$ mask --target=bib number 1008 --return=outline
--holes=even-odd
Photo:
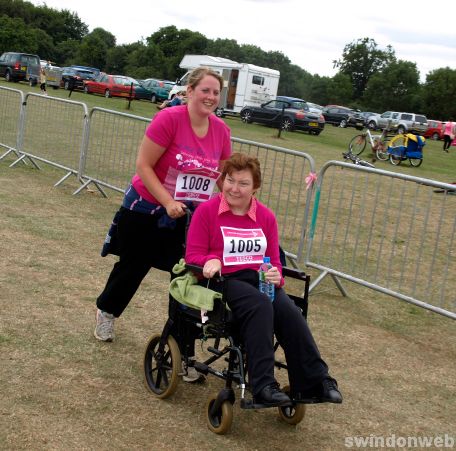
[[[182,184],[179,189],[186,190],[191,190],[189,191],[198,190],[207,191],[210,186],[210,179],[201,177],[184,175],[182,178]]]
[[[261,249],[261,239],[236,239],[238,240],[231,239],[229,242],[231,246],[230,253],[244,253],[259,252]]]

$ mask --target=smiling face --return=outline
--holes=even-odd
[[[244,170],[234,171],[230,174],[226,174],[225,178],[223,182],[222,191],[225,198],[233,213],[236,214],[246,214],[249,209],[252,197],[255,191],[252,173],[247,169]]]
[[[220,82],[214,77],[210,75],[205,75],[195,87],[188,86],[187,91],[187,96],[189,108],[199,115],[208,116],[213,113],[218,106],[220,99]]]

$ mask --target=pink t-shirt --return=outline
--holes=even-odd
[[[152,141],[166,149],[154,168],[156,175],[167,191],[174,197],[177,177],[182,170],[205,167],[214,170],[218,169],[221,161],[229,158],[231,154],[231,146],[230,129],[221,119],[212,114],[209,118],[209,128],[205,137],[200,138],[193,132],[186,104],[164,109],[155,115],[145,133]],[[135,174],[132,179],[132,184],[136,191],[146,200],[153,203],[158,203],[144,185],[138,174]]]

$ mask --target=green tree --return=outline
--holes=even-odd
[[[85,37],[84,37],[78,50],[77,57],[81,65],[93,66],[104,70],[106,65],[106,61],[108,49],[115,47],[116,39],[111,33],[101,28],[96,28]]]
[[[329,104],[335,104],[346,105],[350,106],[350,104],[353,98],[352,94],[353,94],[352,86],[350,78],[348,75],[340,72],[333,77],[327,87],[327,98]]]
[[[135,49],[130,51],[127,56],[125,68],[125,72],[126,74],[139,79],[152,78],[165,78],[163,69],[164,65],[164,57],[162,51],[157,45],[151,44],[145,45],[139,42],[138,45]]]
[[[387,46],[386,50],[379,49],[375,40],[366,37],[352,42],[345,46],[343,52],[341,59],[333,62],[335,67],[339,68],[340,72],[349,76],[353,87],[353,99],[359,99],[362,97],[370,78],[375,74],[381,71],[390,63],[395,61],[395,53],[391,46]]]
[[[37,53],[38,47],[37,36],[34,29],[30,29],[21,18],[11,18],[5,15],[0,16],[0,54],[6,51],[14,51],[30,53]]]
[[[388,110],[399,111],[422,112],[421,89],[419,81],[419,74],[416,64],[408,61],[400,60],[391,63],[380,72],[371,77],[364,96],[363,103],[375,111],[381,111]]]
[[[445,121],[451,118],[456,119],[456,70],[447,67],[435,70],[429,73],[426,78],[426,81],[423,87],[423,100],[426,107],[426,113],[429,118]]]

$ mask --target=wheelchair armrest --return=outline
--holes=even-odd
[[[309,276],[303,271],[298,269],[287,267],[282,267],[282,273],[283,277],[289,277],[300,280],[306,280]]]
[[[203,274],[203,267],[201,266],[191,264],[187,264],[187,262],[185,265],[186,269],[192,272],[197,275],[204,277]],[[224,280],[223,276],[214,276],[213,280],[214,279],[216,281],[222,281]]]
[[[197,265],[189,264],[185,264],[186,269],[187,269],[195,273],[196,274],[202,274],[203,272],[203,267]]]

